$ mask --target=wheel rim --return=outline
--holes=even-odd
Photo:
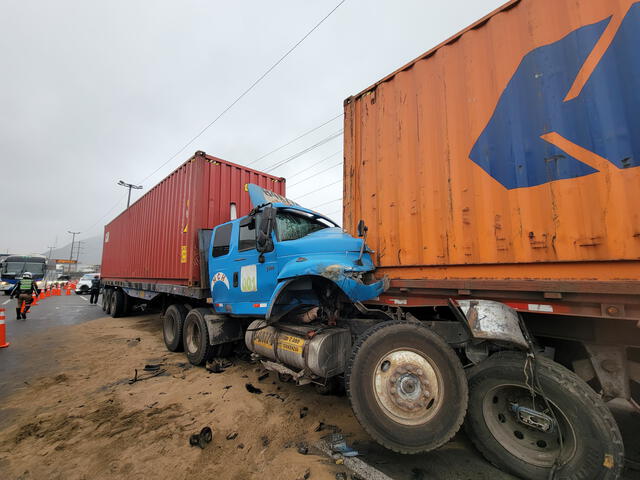
[[[378,404],[389,417],[396,422],[405,425],[418,425],[427,422],[439,409],[442,401],[441,374],[430,358],[414,350],[395,350],[383,356],[377,364],[373,378],[373,387],[374,395]]]
[[[175,337],[174,333],[175,325],[175,321],[172,315],[168,315],[165,317],[164,326],[164,335],[168,342],[173,342],[173,341]]]
[[[196,322],[189,322],[187,329],[187,349],[188,353],[194,354],[198,351],[200,343],[200,328]]]
[[[575,433],[571,424],[562,410],[554,403],[547,399],[553,411],[553,416],[540,394],[534,393],[533,399],[530,389],[519,385],[500,385],[495,387],[486,394],[482,402],[482,410],[486,425],[497,441],[511,454],[530,464],[548,468],[552,467],[558,458],[562,464],[574,456],[576,447]],[[547,432],[531,427],[519,421],[512,407],[514,404],[540,412],[552,418],[555,416],[558,424],[551,430]],[[558,430],[562,433],[563,447],[561,452]]]

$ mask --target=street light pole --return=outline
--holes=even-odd
[[[73,251],[75,240],[75,236],[82,232],[78,232],[68,231],[69,234],[72,234],[72,241],[70,253],[69,264],[68,272],[70,275],[72,262],[73,255]]]
[[[118,185],[128,188],[128,193],[127,208],[129,208],[130,204],[131,193],[131,189],[140,189],[144,188],[140,185],[135,185],[127,183],[122,180],[118,181]]]

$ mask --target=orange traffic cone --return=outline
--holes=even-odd
[[[39,300],[43,300],[45,297],[44,289],[42,289],[41,291],[40,289],[40,293],[38,299]]]
[[[67,288],[66,290],[66,294],[67,296],[71,295],[71,291],[70,288]]]
[[[24,300],[21,304],[20,313],[23,314],[25,310],[26,306],[26,304]]]
[[[38,298],[36,294],[35,295],[35,291],[33,294],[32,292],[32,306],[38,305],[37,304]]]
[[[50,289],[47,289],[45,295],[46,297],[50,297],[51,295]]]
[[[6,341],[5,320],[5,310],[4,308],[0,308],[0,348],[4,348],[9,346],[11,344],[10,343]]]

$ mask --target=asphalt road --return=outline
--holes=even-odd
[[[32,306],[26,320],[16,320],[15,299],[11,300],[9,296],[0,296],[0,308],[5,308],[7,341],[11,343],[9,347],[0,349],[0,400],[21,386],[31,378],[45,374],[55,367],[51,356],[46,354],[56,348],[65,347],[65,336],[57,333],[55,327],[72,325],[96,319],[105,315],[100,306],[101,296],[97,305],[89,305],[89,296],[73,294],[69,296],[52,296],[38,302],[37,306]],[[44,338],[39,337],[34,341],[34,334],[46,331],[51,333]]]

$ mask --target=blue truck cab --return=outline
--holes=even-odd
[[[254,209],[249,215],[217,226],[212,233],[208,268],[212,302],[216,313],[238,316],[262,317],[270,320],[283,315],[301,306],[322,306],[322,292],[331,292],[331,302],[338,296],[347,302],[360,302],[376,297],[385,290],[385,280],[374,281],[372,273],[375,268],[363,238],[355,238],[347,234],[333,221],[284,197],[250,183],[248,189]]]

